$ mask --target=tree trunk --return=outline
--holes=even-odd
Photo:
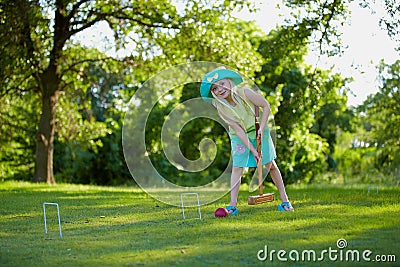
[[[38,83],[41,90],[42,110],[38,127],[38,131],[36,141],[35,170],[33,180],[36,182],[46,182],[49,184],[55,184],[53,169],[54,136],[55,132],[55,119],[56,107],[58,100],[58,96],[60,80],[58,76],[59,67],[55,64],[51,64],[49,68],[43,73],[38,75]]]
[[[54,142],[55,124],[54,126],[55,119],[55,115],[56,105],[58,101],[57,93],[56,92],[50,95],[45,93],[42,96],[42,111],[38,128],[37,140],[36,141],[36,156],[35,165],[34,182],[46,182],[49,184],[55,184],[55,181],[53,171],[53,162]]]
[[[35,171],[33,179],[36,182],[42,182],[46,181],[49,184],[55,184],[53,169],[54,136],[55,132],[55,117],[56,107],[58,100],[58,92],[59,94],[61,80],[59,63],[62,57],[63,46],[70,35],[68,31],[69,23],[69,17],[65,16],[66,8],[66,2],[62,0],[56,0],[55,18],[53,48],[50,53],[50,59],[48,68],[43,72],[37,75],[37,81],[42,94],[42,111],[38,128],[38,133],[36,143],[36,148]]]

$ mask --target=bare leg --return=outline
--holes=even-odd
[[[234,167],[232,168],[231,181],[231,189],[230,196],[231,194],[230,206],[234,206],[235,207],[237,206],[237,202],[239,190],[240,189],[241,179],[243,171],[243,168],[238,167]]]
[[[275,161],[273,160],[265,165],[266,169],[270,171],[269,172],[274,183],[278,189],[280,194],[280,199],[281,197],[282,202],[287,202],[289,201],[287,196],[282,176],[278,167]]]

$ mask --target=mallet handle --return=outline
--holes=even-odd
[[[256,147],[259,156],[259,160],[257,162],[258,179],[259,187],[259,195],[262,196],[263,194],[262,175],[262,162],[261,143],[261,137],[258,133],[260,128],[259,115],[259,107],[257,106],[255,106],[255,119],[256,139],[256,143],[257,149]]]

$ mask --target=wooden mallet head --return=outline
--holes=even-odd
[[[261,203],[272,202],[274,199],[274,193],[266,193],[266,194],[251,196],[248,197],[248,204],[250,205],[263,204]]]

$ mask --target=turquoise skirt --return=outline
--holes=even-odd
[[[233,164],[234,167],[257,167],[257,164],[255,160],[254,156],[250,151],[243,143],[237,135],[230,135]],[[261,146],[262,156],[262,161],[263,165],[270,162],[276,158],[276,153],[275,148],[268,128],[264,132],[263,138]],[[248,137],[252,144],[256,149],[256,139]]]

